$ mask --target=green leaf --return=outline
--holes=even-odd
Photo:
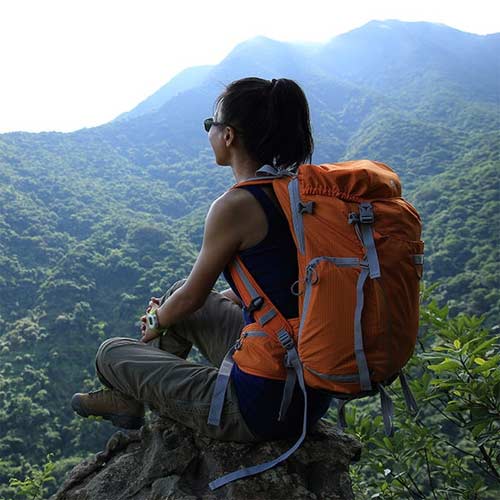
[[[480,344],[472,351],[471,350],[471,355],[473,355],[485,350],[489,347],[499,341],[498,335],[494,337],[489,339]]]
[[[387,437],[386,436],[383,438],[383,442],[387,449],[391,450],[393,449],[393,445],[391,440]]]
[[[461,343],[459,339],[455,339],[453,344],[456,349],[460,349],[461,347]]]
[[[428,368],[433,371],[437,373],[440,373],[444,371],[453,371],[456,369],[461,367],[460,363],[458,361],[447,358],[442,362],[437,365],[429,365]]]
[[[482,373],[493,368],[497,368],[499,363],[498,355],[494,357],[488,360],[487,361],[481,358],[475,358],[474,360],[479,366],[473,370],[476,373]],[[479,362],[476,360],[480,360]]]
[[[443,352],[450,351],[450,348],[445,346],[436,346],[432,348],[433,351],[438,352]],[[420,355],[421,357],[423,356],[421,355]]]
[[[480,435],[483,430],[488,426],[488,422],[482,422],[474,426],[471,432],[473,437],[476,438]]]
[[[460,402],[456,401],[451,401],[447,403],[446,409],[447,411],[454,412],[460,411],[463,409],[463,405]]]

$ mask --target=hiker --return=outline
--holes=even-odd
[[[253,314],[259,302],[244,308],[228,266],[237,256],[285,319],[299,319],[298,298],[292,287],[298,280],[297,250],[285,216],[270,185],[241,187],[229,190],[213,202],[207,215],[202,247],[191,272],[186,280],[173,285],[162,298],[152,298],[141,321],[141,339],[113,338],[107,340],[99,347],[96,357],[96,373],[107,389],[73,395],[72,407],[81,416],[100,416],[123,428],[139,428],[144,422],[144,405],[149,404],[160,413],[212,438],[246,442],[296,437],[302,432],[304,405],[301,389],[296,383],[285,419],[278,420],[285,383],[284,377],[264,377],[253,374],[252,366],[239,367],[237,361],[232,367],[218,426],[208,423],[212,399],[220,367],[228,350],[237,343],[244,326],[254,322]],[[256,177],[258,170],[265,165],[292,172],[301,164],[311,160],[313,145],[307,100],[301,88],[291,79],[244,78],[231,83],[217,99],[213,117],[205,120],[204,125],[218,165],[231,168],[237,183]],[[312,427],[330,407],[331,396],[319,390],[307,388],[307,423]],[[210,366],[185,360],[194,344],[212,365]],[[222,271],[231,287],[220,294],[213,287]],[[258,336],[261,332],[245,332]]]

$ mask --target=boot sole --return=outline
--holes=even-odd
[[[112,424],[117,427],[134,430],[140,429],[144,424],[144,417],[136,417],[128,415],[118,414],[105,414],[95,413],[91,414],[85,411],[85,409],[81,406],[79,398],[73,397],[71,401],[71,407],[76,413],[82,417],[87,418],[90,416],[102,417],[103,419],[111,421]]]

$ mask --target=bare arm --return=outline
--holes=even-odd
[[[241,195],[238,190],[226,193],[213,203],[206,218],[204,236],[201,250],[190,274],[185,283],[170,296],[157,310],[157,314],[160,326],[165,328],[200,308],[204,303],[214,284],[226,265],[238,250],[243,239],[243,231],[241,222],[244,218],[245,203],[241,203]],[[159,334],[145,329],[141,340],[146,342],[156,337]]]

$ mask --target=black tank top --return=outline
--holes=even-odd
[[[258,184],[239,188],[248,190],[259,202],[266,215],[268,226],[268,232],[264,239],[256,245],[242,251],[238,255],[261,288],[285,318],[293,318],[298,317],[298,298],[291,293],[291,288],[298,278],[297,251],[285,216]],[[224,272],[225,278],[235,293],[239,296],[227,267]],[[247,324],[253,322],[253,318],[245,313],[245,320]]]

